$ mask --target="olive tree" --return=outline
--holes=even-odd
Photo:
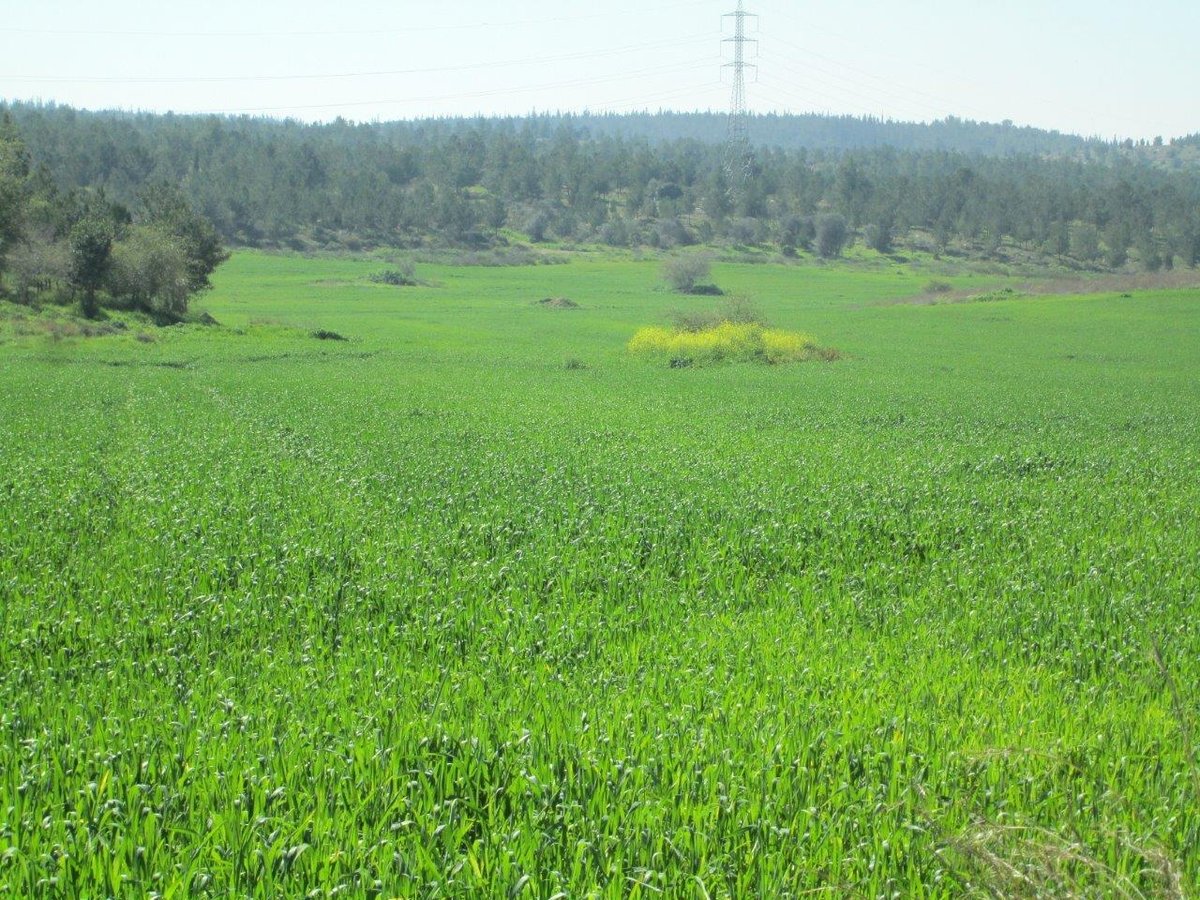
[[[838,214],[829,214],[820,217],[817,223],[816,243],[818,252],[821,257],[828,259],[840,256],[847,243],[849,234],[845,218]]]

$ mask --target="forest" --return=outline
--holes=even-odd
[[[103,284],[110,292],[168,312],[181,308],[222,257],[219,245],[306,250],[358,250],[377,246],[491,248],[513,240],[668,249],[697,243],[776,246],[785,255],[837,256],[856,241],[884,254],[906,249],[1088,269],[1195,267],[1200,258],[1200,179],[1195,140],[1107,143],[1025,128],[950,120],[921,126],[844,117],[759,117],[752,122],[755,145],[750,177],[734,185],[726,175],[723,120],[715,114],[596,116],[543,115],[519,119],[454,119],[365,124],[79,111],[62,105],[0,104],[5,119],[0,254],[22,296],[65,282],[89,297]],[[89,274],[83,250],[89,231],[99,255]]]
[[[35,164],[9,115],[0,115],[0,276],[8,274],[16,300],[27,304],[50,295],[50,299],[79,299],[82,313],[90,319],[99,313],[101,291],[111,303],[148,312],[161,322],[178,321],[187,311],[189,298],[210,286],[209,275],[229,256],[212,224],[193,209],[178,187],[164,180],[140,183],[128,205],[111,199],[103,187],[60,188],[48,167]]]

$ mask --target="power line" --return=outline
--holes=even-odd
[[[866,108],[877,115],[881,104],[890,102],[893,107],[897,104],[902,104],[914,111],[922,107],[926,112],[917,115],[933,114],[937,116],[945,115],[948,110],[943,106],[936,106],[918,99],[851,80],[838,73],[806,63],[800,63],[804,70],[776,60],[772,55],[772,69],[778,69],[781,74],[790,75],[804,84],[803,93],[813,92],[813,85],[819,85],[867,104]],[[822,78],[821,74],[829,75],[829,79]]]
[[[654,49],[669,49],[692,46],[708,42],[711,33],[689,36],[681,40],[661,41],[604,50],[488,62],[422,68],[317,74],[243,75],[225,76],[82,76],[2,75],[2,79],[24,83],[105,84],[167,84],[292,81],[303,80],[324,80],[430,74],[470,71],[601,58]]]
[[[441,25],[411,26],[390,29],[316,30],[256,30],[234,31],[134,30],[110,29],[67,29],[0,27],[0,34],[16,34],[54,36],[190,38],[339,37],[386,36],[404,34],[523,27],[548,24],[571,23],[651,13],[707,5],[707,0],[689,0],[649,8],[641,7],[635,10],[618,10],[575,16],[546,17],[533,19]]]
[[[834,72],[810,62],[806,65],[840,80],[854,84],[866,90],[871,90],[880,94],[928,108],[935,108],[943,112],[950,104],[945,99],[898,82],[893,78],[886,78],[845,63],[839,60],[780,38],[779,43],[799,54],[817,58],[840,68],[871,80],[882,83],[895,90],[870,86],[862,82],[851,79],[842,72]],[[983,115],[982,111],[960,105],[958,108],[977,115]],[[911,95],[932,100],[936,106],[914,99]]]
[[[952,107],[986,121],[994,115],[956,100],[952,102],[943,97],[913,88],[890,77],[881,76],[779,38],[779,43],[785,44],[796,51],[822,59],[839,67],[910,93],[921,95],[937,103],[942,110]],[[921,69],[944,80],[949,79],[978,92],[989,90],[990,86],[970,77],[971,73],[958,69],[951,70],[919,60],[880,56],[872,49],[873,58],[909,69]],[[1039,95],[1034,95],[1024,99],[1055,111],[1068,110],[1090,116],[1109,116],[1130,124],[1141,124],[1141,120],[1114,113],[1108,109],[1101,109],[1049,99]],[[777,10],[776,14],[796,26],[809,31],[818,32],[859,50],[865,49],[858,39],[805,22],[784,10]]]
[[[245,114],[362,107],[477,99],[558,89],[565,87],[591,86],[640,78],[653,74],[680,73],[708,69],[711,65],[710,60],[698,63],[653,67],[598,78],[567,80],[557,80],[550,83],[484,91],[426,96],[307,104],[272,106],[234,109],[208,110],[208,114]]]
[[[691,96],[704,91],[713,86],[714,82],[709,82],[682,89],[663,92],[656,94],[640,94],[636,96],[587,107],[585,107],[584,112],[610,111],[616,108],[636,103],[643,103],[648,100],[655,100],[659,101],[687,96]]]

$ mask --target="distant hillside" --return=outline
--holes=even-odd
[[[948,151],[994,155],[1016,154],[1065,156],[1078,154],[1088,149],[1108,145],[1073,135],[1008,124],[977,123],[954,118],[926,124],[890,121],[877,118],[809,114],[754,116],[749,123],[752,143],[778,148],[835,151],[890,147],[900,150],[927,151]],[[684,139],[717,142],[725,140],[727,116],[720,113],[684,113],[664,112],[593,116],[587,114],[574,117],[575,123],[596,133],[658,141]]]
[[[904,151],[942,151],[995,156],[1024,155],[1100,159],[1106,157],[1141,155],[1151,162],[1177,158],[1194,163],[1200,151],[1200,133],[1166,145],[1127,141],[1118,143],[1015,124],[977,122],[952,117],[928,123],[905,122],[866,117],[813,114],[794,115],[770,114],[750,117],[751,143],[771,148],[832,152],[889,147]],[[369,127],[383,134],[420,134],[431,129],[440,133],[464,132],[472,129],[518,127],[550,138],[564,126],[594,135],[661,143],[691,140],[709,144],[725,141],[728,116],[719,112],[659,112],[591,114],[552,113],[510,118],[441,118],[373,124]],[[143,130],[155,119],[167,123],[216,117],[139,114],[112,111],[90,112],[63,106],[0,102],[0,109],[8,109],[20,125],[31,116],[73,121],[79,118],[95,120],[114,119],[138,123]],[[280,122],[275,120],[242,117],[225,117],[226,122]],[[292,121],[292,127],[319,129],[321,125],[306,126]]]
[[[1168,143],[1130,140],[1115,142],[1013,124],[976,122],[952,117],[928,123],[901,122],[870,117],[817,115],[770,115],[751,116],[749,126],[751,141],[756,145],[781,149],[837,152],[888,147],[904,151],[927,152],[952,152],[990,156],[1019,155],[1075,159],[1086,161],[1138,160],[1169,168],[1200,167],[1200,133]],[[726,140],[727,115],[713,112],[647,112],[626,114],[547,116],[538,120],[551,130],[566,121],[595,134],[661,143],[684,139],[716,144]]]
[[[837,116],[817,114],[789,115],[772,114],[752,116],[748,124],[752,144],[775,149],[837,152],[884,148],[916,152],[949,152],[989,156],[1033,156],[1098,161],[1133,158],[1153,163],[1176,159],[1195,164],[1200,161],[1200,134],[1176,140],[1164,146],[1161,142],[1109,141],[1014,124],[977,122],[952,117],[928,123],[892,121],[871,117]],[[602,136],[660,144],[687,140],[710,144],[724,143],[729,119],[723,112],[657,112],[592,114],[550,114],[512,118],[428,120],[424,122],[383,124],[382,129],[418,127],[435,120],[441,127],[469,129],[483,125],[518,125],[550,138],[565,125],[596,137]]]
[[[820,219],[844,219],[845,240],[861,240],[882,251],[918,239],[938,253],[956,246],[1000,259],[1016,244],[1022,255],[1066,257],[1080,265],[1120,268],[1131,258],[1150,268],[1200,260],[1200,138],[1153,144],[1117,144],[1009,125],[989,125],[951,119],[926,125],[829,116],[764,116],[751,121],[755,177],[735,191],[722,167],[726,117],[716,113],[668,113],[624,115],[549,115],[503,119],[435,119],[405,122],[312,124],[259,118],[81,111],[62,106],[0,105],[10,114],[36,168],[61,191],[101,191],[111,200],[133,206],[149,184],[176,184],[229,242],[254,246],[335,247],[442,244],[482,248],[504,240],[504,230],[523,232],[536,242],[548,240],[667,247],[698,242],[774,243],[788,252],[816,247]]]

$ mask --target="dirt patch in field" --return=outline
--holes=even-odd
[[[1137,292],[1179,289],[1200,289],[1200,272],[1188,270],[1156,273],[1120,273],[1090,277],[1076,277],[1039,279],[986,291],[926,291],[920,294],[884,300],[872,305],[882,306],[905,305],[929,306],[934,305],[1012,300],[1038,296],[1065,296],[1116,293],[1132,296]]]
[[[580,308],[579,304],[570,298],[562,297],[555,297],[553,298],[546,298],[535,302],[540,306],[544,308],[557,309],[576,309]]]

